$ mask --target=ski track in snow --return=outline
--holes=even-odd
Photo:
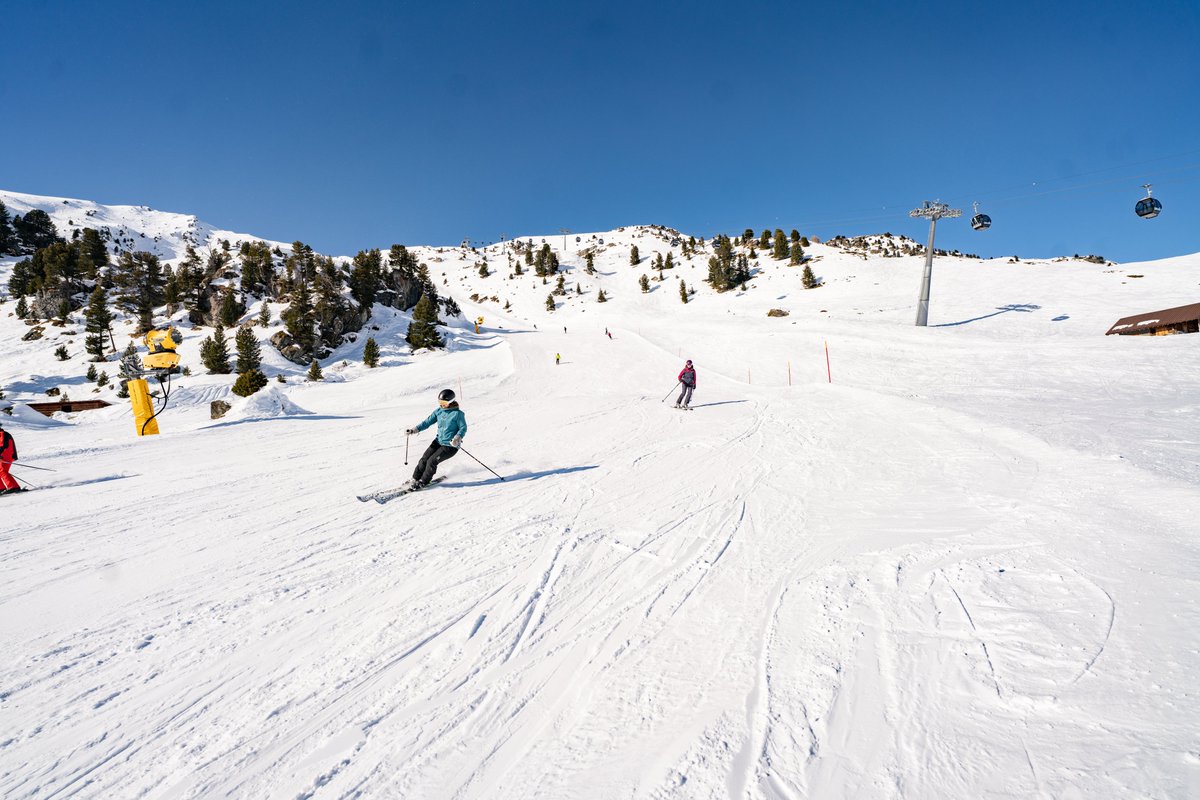
[[[1126,346],[1071,335],[1023,333],[1027,315],[1009,314],[969,327],[923,331],[832,320],[798,325],[725,313],[757,297],[737,292],[680,306],[659,284],[635,311],[590,306],[525,318],[488,304],[462,304],[497,327],[477,337],[457,328],[453,354],[389,353],[393,366],[322,385],[287,384],[288,397],[311,415],[212,423],[207,403],[229,395],[224,384],[197,382],[176,388],[159,438],[132,440],[128,409],[115,407],[84,423],[18,431],[23,456],[50,467],[45,492],[6,498],[0,549],[0,797],[587,798],[758,798],[1186,797],[1200,785],[1199,706],[1193,685],[1198,644],[1195,442],[1196,357],[1173,341],[1134,363]],[[402,430],[429,413],[433,389],[461,389],[471,428],[466,447],[507,478],[502,483],[463,453],[442,465],[443,485],[380,505],[354,499],[404,482],[430,435],[413,438],[407,467]],[[833,279],[816,301],[844,315],[860,306],[908,316],[889,288],[899,267],[885,264],[849,311]],[[785,386],[780,366],[829,332],[834,336],[834,386],[795,362],[796,386]],[[694,413],[676,414],[660,392],[689,354],[702,370]],[[945,270],[936,288],[965,320],[981,306],[976,278]],[[618,299],[636,280],[624,240],[595,279]],[[1170,396],[1157,405],[1103,374],[1118,365]],[[1014,302],[1037,285],[1013,271],[988,286]],[[392,314],[377,335],[389,343],[404,322]],[[836,278],[833,253],[818,268]],[[1132,418],[1114,407],[1145,404]]]

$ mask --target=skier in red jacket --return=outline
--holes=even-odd
[[[9,473],[11,463],[18,460],[16,445],[12,436],[2,429],[4,425],[0,424],[0,494],[14,493],[22,491],[21,487]]]
[[[676,408],[689,409],[693,391],[696,386],[696,371],[691,360],[687,360],[685,366],[678,376],[678,380],[682,385],[682,389],[676,403]]]

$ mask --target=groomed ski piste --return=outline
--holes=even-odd
[[[487,252],[496,275],[478,277],[479,251],[416,249],[466,315],[445,327],[447,351],[412,353],[402,339],[409,315],[377,305],[371,324],[384,354],[379,369],[361,366],[362,338],[322,362],[328,380],[315,384],[264,345],[269,388],[244,401],[227,393],[233,376],[203,376],[196,353],[206,330],[184,326],[183,360],[197,374],[179,381],[155,437],[135,438],[129,404],[47,419],[22,407],[57,384],[84,398],[83,361],[47,358],[56,341],[23,342],[11,301],[0,307],[0,383],[17,409],[3,420],[25,460],[56,472],[13,471],[42,488],[0,499],[0,790],[4,798],[118,797],[369,798],[1180,798],[1200,795],[1200,586],[1200,336],[1104,337],[1117,317],[1197,301],[1200,255],[1121,266],[1077,261],[937,258],[928,329],[912,326],[923,258],[857,255],[816,243],[807,251],[822,288],[802,290],[798,268],[763,256],[748,289],[717,294],[704,284],[706,251],[640,293],[630,243],[647,259],[670,246],[654,229],[634,227],[590,235],[607,240],[594,277],[583,272],[575,244],[544,236],[562,258],[569,294],[549,313],[540,277],[513,277],[498,246]],[[470,426],[464,447],[507,480],[501,481],[463,452],[441,466],[442,484],[377,506],[355,496],[401,486],[432,433],[413,438],[406,468],[404,431],[432,411],[438,389],[455,389]],[[693,413],[674,412],[672,384],[687,357],[699,371]],[[210,399],[235,401],[224,420],[209,419]],[[698,292],[681,303],[678,277]]]

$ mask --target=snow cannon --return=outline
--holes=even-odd
[[[144,342],[148,349],[148,353],[143,360],[143,365],[146,370],[166,370],[168,374],[176,373],[180,371],[178,366],[180,358],[176,350],[182,339],[181,333],[174,326],[163,329],[153,329],[144,336]]]
[[[180,372],[179,364],[180,358],[176,350],[183,338],[178,330],[172,326],[165,328],[156,328],[146,333],[143,340],[149,352],[140,361],[136,355],[126,356],[121,363],[121,371],[125,378],[135,420],[135,427],[138,436],[159,434],[156,418],[166,406],[170,392],[170,376]],[[155,377],[162,391],[162,404],[156,412],[153,402],[146,380],[147,376]]]

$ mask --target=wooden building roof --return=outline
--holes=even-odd
[[[1200,303],[1193,304],[1121,318],[1107,331],[1106,335],[1135,333],[1140,330],[1151,329],[1193,321],[1200,320]]]

